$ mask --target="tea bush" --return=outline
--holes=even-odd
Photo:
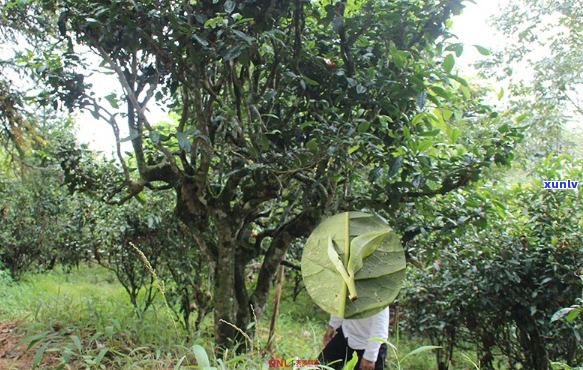
[[[430,337],[433,343],[445,347],[438,354],[438,368],[447,370],[453,349],[469,343],[475,347],[483,369],[493,369],[497,352],[503,354],[509,368],[548,369],[550,360],[561,360],[570,366],[581,365],[583,361],[583,348],[582,344],[583,324],[579,322],[551,321],[553,314],[561,308],[569,306],[580,297],[582,286],[580,276],[583,266],[583,247],[581,243],[583,211],[581,193],[576,191],[551,191],[543,189],[543,181],[554,179],[581,178],[581,163],[564,156],[556,158],[548,157],[537,170],[531,183],[515,186],[501,195],[500,201],[507,203],[506,218],[490,219],[488,228],[481,230],[471,226],[466,227],[460,235],[449,240],[442,240],[442,252],[438,255],[426,254],[435,259],[428,271],[412,273],[403,300],[408,310],[407,324],[410,329]]]

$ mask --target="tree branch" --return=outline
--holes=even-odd
[[[284,259],[289,245],[294,238],[309,235],[316,225],[320,214],[313,209],[307,209],[281,226],[276,231],[268,249],[265,253],[264,259],[258,275],[257,284],[249,300],[257,315],[259,319],[266,302],[272,278]]]
[[[400,201],[401,202],[407,202],[411,201],[411,198],[425,197],[429,197],[439,195],[443,195],[458,188],[462,187],[469,183],[472,176],[472,173],[470,169],[466,168],[466,171],[464,175],[460,177],[457,181],[451,184],[447,184],[446,180],[442,181],[442,186],[436,189],[428,191],[423,191],[404,193]],[[450,179],[447,176],[446,179]]]
[[[293,269],[299,271],[301,271],[301,267],[298,265],[293,263],[286,260],[282,260],[280,263],[280,265],[292,268]]]
[[[145,106],[141,106],[129,83],[119,65],[114,62],[109,55],[103,48],[94,38],[87,34],[86,34],[93,46],[110,66],[115,72],[128,98],[136,110],[138,117],[144,124],[148,131],[153,131],[151,126],[144,113],[145,111]],[[159,143],[155,147],[163,153],[172,169],[177,173],[182,173],[168,148]],[[145,173],[141,174],[147,178],[147,168]]]
[[[582,107],[573,99],[568,95],[566,91],[562,91],[563,94],[570,102],[575,108],[579,114],[583,116],[583,107]]]
[[[116,154],[121,165],[123,170],[125,179],[128,184],[131,180],[129,169],[123,157],[121,150],[121,143],[120,132],[119,127],[115,118],[115,114],[110,113],[107,109],[97,104],[96,100],[92,97],[86,96],[86,98],[92,100],[94,109],[92,113],[94,117],[103,119],[105,121],[110,125],[113,131],[115,139]],[[106,113],[108,117],[106,117],[100,112],[102,111]]]
[[[354,69],[354,62],[351,48],[350,39],[347,38],[346,33],[346,29],[344,23],[344,16],[346,5],[346,0],[341,0],[343,1],[337,3],[336,8],[337,17],[341,18],[343,23],[339,26],[338,31],[340,38],[341,55],[345,65],[346,69],[346,75],[349,77],[353,77],[355,72]]]

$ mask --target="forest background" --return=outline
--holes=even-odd
[[[26,348],[30,367],[63,368],[269,368],[271,358],[314,359],[326,316],[309,302],[297,270],[303,242],[321,219],[336,212],[359,209],[378,212],[401,234],[411,268],[396,307],[391,368],[567,369],[581,367],[582,209],[579,189],[544,190],[545,181],[580,181],[582,172],[580,131],[582,70],[583,10],[579,2],[515,1],[494,20],[495,27],[511,41],[499,50],[459,42],[451,33],[452,17],[463,11],[464,1],[335,2],[203,1],[199,2],[47,1],[4,1],[0,36],[15,49],[14,57],[1,60],[0,99],[3,147],[0,252],[4,288],[0,302],[5,321],[20,321],[18,346],[3,353],[7,366],[20,367],[18,357]],[[75,126],[93,125],[82,112],[102,121],[115,138],[114,155],[103,155],[77,140]],[[285,293],[279,323],[286,337],[276,337],[267,327],[274,309],[272,285],[282,281]],[[102,97],[89,85],[92,69],[112,76],[120,86]],[[476,77],[463,75],[458,60],[472,49],[481,55]],[[146,111],[162,104],[171,114],[154,122]],[[420,364],[402,350],[420,343],[440,348],[419,347]],[[296,342],[300,332],[307,344]]]

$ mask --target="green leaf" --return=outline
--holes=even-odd
[[[314,138],[313,138],[306,143],[306,147],[313,153],[317,153],[318,151],[318,144],[316,139]]]
[[[349,155],[352,154],[360,149],[360,146],[357,144],[352,146],[348,149],[348,153]]]
[[[460,90],[465,98],[468,99],[472,98],[471,97],[471,93],[470,90],[467,86],[462,86],[461,85]]]
[[[575,320],[583,311],[583,308],[579,307],[575,309],[567,314],[566,318],[565,318],[567,322],[571,322]]]
[[[439,86],[433,85],[428,88],[436,95],[445,99],[450,99],[451,97],[449,93],[446,90]]]
[[[36,369],[36,368],[40,363],[44,354],[51,342],[49,341],[43,344],[36,352],[32,362],[31,369],[32,370]]]
[[[360,123],[357,129],[357,132],[360,133],[365,133],[370,127],[370,122],[366,121],[364,121]]]
[[[224,9],[227,14],[231,14],[234,10],[236,5],[235,1],[231,0],[227,0],[224,4]]]
[[[432,147],[434,143],[434,141],[429,139],[427,139],[418,143],[417,149],[419,152],[423,152]]]
[[[198,368],[206,370],[216,369],[213,367],[211,367],[209,359],[207,354],[203,347],[199,345],[194,345],[191,349],[194,355],[197,362]]]
[[[426,114],[425,112],[421,112],[417,114],[416,114],[411,121],[411,124],[414,125],[418,124],[420,122],[425,118]]]
[[[137,132],[119,140],[121,144],[121,142],[125,142],[133,140],[139,137],[140,136]]]
[[[243,355],[236,356],[224,362],[225,365],[235,364],[243,362],[244,360],[248,360],[249,359],[248,355],[243,354]]]
[[[374,182],[381,176],[383,171],[382,167],[377,166],[371,170],[368,175],[368,181],[372,183],[373,182]]]
[[[504,94],[504,90],[501,86],[499,93],[497,95],[497,99],[500,100],[503,98]]]
[[[475,363],[472,360],[469,356],[464,353],[462,353],[462,356],[469,362],[473,365],[474,369],[479,370],[480,370],[480,367]]]
[[[481,54],[485,56],[489,56],[491,54],[490,50],[482,46],[478,45],[474,45],[474,46],[478,51]]]
[[[202,46],[206,48],[207,47],[209,46],[209,42],[205,39],[193,33],[192,38]]]
[[[160,142],[161,136],[159,132],[155,131],[151,131],[149,134],[150,139],[151,141],[154,145],[158,145]]]
[[[451,140],[453,143],[457,143],[459,136],[459,129],[457,128],[453,128],[451,131],[449,136]]]
[[[441,133],[441,130],[438,128],[435,129],[430,131],[419,132],[418,134],[419,136],[428,137],[432,137],[436,136]]]
[[[137,194],[133,197],[141,204],[144,205],[146,205],[146,200],[145,196],[143,192],[141,192]]]
[[[348,273],[352,276],[362,268],[363,264],[363,259],[371,255],[379,246],[382,241],[383,241],[390,231],[384,230],[380,232],[373,232],[361,235],[354,238],[351,243],[351,247],[348,265]]]
[[[75,346],[75,347],[79,353],[82,353],[83,351],[83,346],[81,342],[81,341],[77,335],[73,335],[69,338],[71,338]]]
[[[186,356],[182,356],[176,364],[173,369],[174,370],[179,370],[183,369],[182,364],[186,358]]]
[[[457,57],[459,57],[462,55],[464,48],[464,47],[463,43],[456,43],[448,46],[447,46],[445,50],[450,51],[454,51]]]
[[[455,64],[455,59],[453,55],[454,54],[448,54],[445,58],[442,64],[442,65],[444,69],[447,73],[451,73]]]
[[[95,358],[95,365],[99,365],[109,350],[108,348],[102,348],[101,350]]]
[[[358,362],[358,356],[356,351],[354,351],[352,355],[352,356],[351,360],[346,363],[343,368],[343,370],[355,370],[356,366]]]
[[[183,132],[177,132],[176,135],[180,148],[186,152],[190,152],[192,148],[192,145],[189,139],[187,134]]]
[[[459,76],[453,75],[449,76],[448,77],[456,81],[461,84],[461,85],[465,87],[469,87],[469,85],[467,81],[463,78]]]
[[[316,81],[306,76],[302,76],[302,78],[308,85],[315,86],[319,86],[319,83]]]
[[[119,108],[119,105],[117,99],[117,95],[114,93],[112,93],[104,97],[109,103],[110,104],[112,108],[117,109]]]
[[[449,121],[453,115],[454,112],[448,109],[441,109],[440,111],[444,121]]]
[[[358,83],[355,79],[348,77],[346,79],[350,86],[352,87],[356,87],[358,84]]]
[[[567,317],[567,321],[572,321],[574,318],[578,316],[579,312],[577,312],[577,307],[567,307],[569,308],[564,308],[559,310],[553,314],[551,318],[551,322],[554,322],[559,320],[565,317]],[[574,313],[575,315],[576,316],[572,318],[572,320],[568,320],[568,315],[570,315]]]
[[[232,60],[240,56],[245,47],[242,45],[237,45],[227,50],[228,51],[224,54],[224,58],[227,62],[228,61]]]
[[[401,51],[397,49],[395,44],[394,44],[391,40],[389,49],[391,58],[393,62],[398,68],[402,68],[405,66],[407,59],[408,53]]]
[[[238,30],[232,30],[233,33],[240,38],[250,45],[256,40],[252,37]]]
[[[509,132],[510,128],[511,127],[507,124],[509,123],[505,123],[501,125],[498,129],[499,132],[504,133]]]
[[[394,159],[393,163],[391,163],[390,168],[387,175],[389,177],[387,178],[392,178],[393,176],[397,174],[403,163],[404,159],[404,157],[403,156],[399,156]]]
[[[405,139],[409,140],[411,139],[411,135],[410,130],[407,126],[404,126],[403,129],[403,135]]]
[[[35,344],[42,340],[46,338],[50,332],[48,331],[44,331],[44,332],[30,336],[24,338],[14,347],[19,347],[25,343],[29,343],[26,350],[30,350]]]
[[[408,77],[409,81],[421,88],[425,89],[426,87],[425,83],[423,82],[423,78],[415,75],[412,75]]]
[[[350,292],[351,296],[356,296],[356,290],[354,282],[354,277],[350,277],[339,255],[336,251],[332,238],[329,235],[328,240],[328,247],[327,249],[328,257],[332,263],[332,264],[338,272],[344,281]]]
[[[516,123],[520,123],[526,119],[529,115],[528,111],[527,113],[524,113],[517,117],[515,120]]]
[[[232,25],[234,26],[238,26],[247,23],[251,23],[255,21],[255,19],[253,18],[240,18]],[[276,31],[272,31],[275,33],[282,32],[278,30],[274,30]]]
[[[383,221],[377,216],[360,212],[349,212],[335,215],[324,220],[312,233],[306,242],[301,261],[303,279],[307,290],[313,301],[330,314],[347,318],[361,318],[370,316],[380,311],[394,300],[401,288],[406,269],[404,251],[401,245],[399,236]],[[339,249],[349,240],[348,252]],[[345,286],[352,298],[359,298],[351,302],[346,293]]]

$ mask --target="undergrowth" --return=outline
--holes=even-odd
[[[294,303],[292,299],[292,287],[285,284],[271,352],[265,352],[272,304],[270,300],[259,324],[254,327],[255,334],[249,346],[251,350],[241,356],[232,351],[224,351],[220,357],[214,357],[215,350],[212,340],[212,321],[205,321],[198,332],[186,333],[166,308],[160,297],[154,304],[154,308],[138,315],[130,304],[125,292],[112,273],[103,267],[82,267],[72,271],[53,271],[45,274],[27,275],[21,282],[8,282],[0,293],[0,320],[22,322],[20,328],[26,335],[19,345],[34,353],[32,368],[39,369],[165,369],[269,370],[275,359],[289,365],[299,360],[314,361],[322,347],[321,340],[327,324],[328,316],[314,305],[305,292],[300,294]],[[389,352],[388,369],[425,370],[435,368],[435,361],[431,351],[413,356],[406,356],[426,344],[391,333],[390,343],[395,347]],[[462,366],[450,369],[475,369],[463,358],[459,361]]]

